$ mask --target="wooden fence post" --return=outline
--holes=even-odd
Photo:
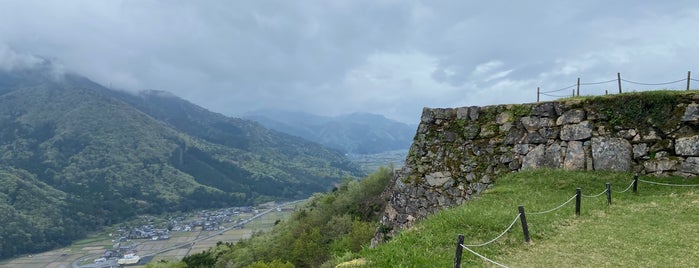
[[[581,188],[578,187],[576,190],[576,199],[575,212],[576,216],[578,216],[580,215],[581,203]]]
[[[638,179],[638,174],[635,174],[634,177],[632,187],[633,193],[637,193]]]
[[[540,100],[540,87],[537,87],[537,102],[541,101]]]
[[[463,234],[459,234],[457,238],[456,250],[453,267],[456,268],[460,268],[461,266],[461,260],[463,248],[462,247],[464,240],[464,236]]]
[[[687,79],[687,83],[686,90],[690,90],[690,85],[691,75],[691,71],[688,71]]]
[[[519,206],[518,208],[520,215],[520,223],[521,221],[524,237],[525,243],[529,244],[530,242],[531,241],[527,223],[526,218],[524,206]]]
[[[580,96],[580,79],[578,76],[577,83],[577,96]]]
[[[618,78],[617,76],[618,80],[617,78],[618,82],[618,91],[620,95],[622,93],[622,89],[621,82],[620,73],[618,72],[617,74]]]
[[[611,185],[608,181],[606,184],[606,193],[608,205],[611,205]]]

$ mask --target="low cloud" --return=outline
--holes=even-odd
[[[0,68],[4,71],[9,71],[27,69],[34,68],[45,60],[42,59],[29,54],[24,54],[18,53],[9,47],[5,44],[0,43]]]
[[[699,40],[688,34],[699,28],[699,5],[693,1],[639,2],[580,1],[574,2],[529,1],[525,2],[500,1],[474,2],[467,1],[367,0],[332,2],[319,0],[299,1],[223,1],[97,1],[81,0],[51,1],[28,0],[24,1],[0,1],[0,44],[0,69],[25,68],[39,62],[32,55],[46,56],[69,69],[110,87],[136,91],[146,89],[166,90],[211,110],[229,115],[237,115],[260,108],[282,108],[329,115],[357,112],[372,112],[409,122],[417,121],[423,106],[444,107],[530,102],[535,100],[536,87],[548,90],[569,86],[578,80],[595,82],[614,78],[617,72],[628,78],[651,83],[676,80],[688,71],[699,71]],[[588,87],[590,94],[604,92],[606,86]]]

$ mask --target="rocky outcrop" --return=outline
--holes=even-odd
[[[520,170],[543,168],[561,168],[571,170],[606,170],[635,172],[647,174],[672,174],[690,177],[699,175],[699,94],[690,93],[676,97],[657,98],[641,94],[623,95],[612,98],[592,98],[587,100],[499,106],[424,109],[414,140],[404,166],[386,192],[390,199],[373,243],[390,238],[394,231],[410,225],[415,221],[444,208],[461,204],[491,186],[499,175]]]

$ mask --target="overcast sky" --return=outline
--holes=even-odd
[[[234,116],[260,108],[276,108],[331,115],[359,112],[375,113],[409,123],[417,123],[423,107],[448,107],[535,102],[537,87],[549,91],[573,85],[580,76],[583,83],[616,79],[617,72],[630,81],[656,83],[685,79],[689,70],[699,76],[699,1],[410,1],[406,0],[326,1],[158,1],[144,0],[122,1],[52,1],[0,0],[0,67],[7,69],[25,64],[34,55],[50,59],[68,70],[82,74],[106,86],[134,91],[146,89],[166,90],[213,111]],[[604,90],[617,91],[615,83],[582,87],[581,94],[604,94]],[[670,85],[644,86],[624,83],[624,90],[656,88],[683,88],[685,81]],[[570,88],[550,95],[571,95]],[[556,98],[543,96],[542,101]]]

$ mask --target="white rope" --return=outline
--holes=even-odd
[[[466,245],[464,246],[473,247],[479,247],[487,245],[494,242],[500,238],[505,234],[512,228],[519,218],[521,214],[520,212],[506,229],[505,231],[504,231],[499,235],[493,239],[487,242],[479,244],[471,245]]]
[[[634,182],[632,181],[626,189],[622,191],[615,191],[613,192],[619,193],[623,193],[629,190],[633,186]]]
[[[526,214],[537,215],[544,214],[552,212],[561,208],[572,201],[578,195],[573,195],[570,199],[557,207],[546,211],[538,212],[530,212]]]
[[[596,195],[591,196],[583,195],[582,196],[582,197],[591,198],[595,198],[600,196],[606,193],[607,191],[606,187],[605,190],[600,193]]]
[[[685,187],[699,187],[699,184],[694,184],[688,185],[684,184],[671,184],[655,182],[643,180],[639,179],[639,181],[651,184],[653,184],[665,186]]]
[[[461,246],[468,251],[477,256],[481,258],[486,261],[490,262],[500,267],[507,268],[509,268],[508,267],[504,265],[494,261],[472,250],[462,244]]]

